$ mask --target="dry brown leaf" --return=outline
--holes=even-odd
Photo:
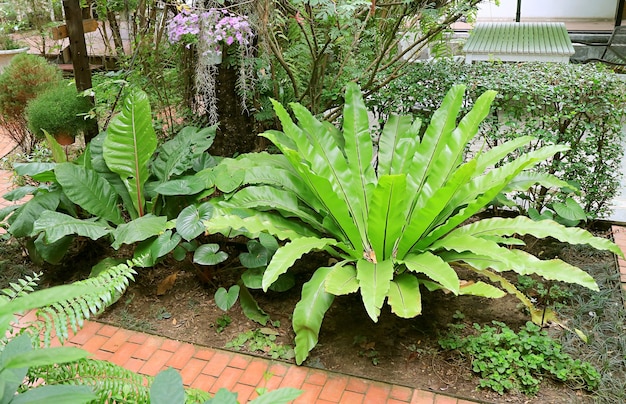
[[[178,272],[175,273],[168,276],[162,281],[158,284],[157,289],[157,295],[159,296],[163,295],[169,291],[173,286],[176,280]]]

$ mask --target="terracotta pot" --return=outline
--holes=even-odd
[[[67,133],[59,133],[54,135],[55,139],[60,145],[65,146],[73,144],[75,141],[75,136],[71,134]]]

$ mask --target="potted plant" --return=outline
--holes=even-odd
[[[36,98],[28,103],[25,111],[29,129],[38,137],[43,137],[44,130],[54,136],[59,144],[64,145],[68,145],[73,143],[77,134],[87,129],[91,121],[86,115],[92,106],[90,101],[85,97],[78,94],[75,85],[71,83],[63,83],[44,92]]]
[[[0,27],[0,74],[4,69],[5,67],[9,65],[12,59],[18,54],[27,52],[30,48],[21,44],[13,39],[4,27]]]

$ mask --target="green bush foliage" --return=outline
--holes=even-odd
[[[550,236],[574,244],[587,244],[622,255],[617,245],[579,229],[565,227],[551,220],[533,221],[525,217],[485,219],[466,224],[467,219],[479,212],[510,184],[528,175],[535,165],[554,155],[569,150],[565,145],[548,145],[523,154],[509,162],[501,162],[510,153],[537,140],[527,136],[506,142],[464,162],[465,150],[489,110],[496,93],[487,91],[476,100],[472,109],[458,122],[458,115],[463,105],[464,86],[455,86],[449,91],[420,138],[420,121],[408,116],[390,116],[377,143],[372,143],[367,110],[357,84],[349,84],[346,91],[342,130],[318,120],[300,104],[290,104],[299,124],[294,123],[285,108],[273,102],[283,130],[263,133],[281,150],[282,155],[250,154],[222,161],[215,169],[218,188],[226,194],[213,200],[214,214],[205,222],[207,230],[227,235],[244,234],[253,239],[264,231],[289,242],[279,247],[264,270],[261,285],[266,292],[303,255],[315,250],[325,250],[339,260],[332,266],[317,268],[302,289],[302,296],[293,313],[296,361],[302,363],[316,344],[323,317],[337,295],[359,292],[368,315],[376,322],[385,300],[399,317],[410,318],[422,313],[422,290],[446,289],[454,293],[496,298],[509,293],[515,295],[529,308],[533,321],[541,322],[544,313],[535,309],[532,302],[499,273],[506,271],[538,275],[548,279],[574,283],[597,290],[594,280],[585,272],[558,259],[544,260],[510,246],[524,244],[516,235],[529,234],[539,238]],[[555,182],[555,177],[545,174],[535,176],[535,181],[547,185]],[[527,181],[520,181],[519,190],[532,185]]]
[[[24,113],[27,103],[46,90],[62,82],[62,72],[55,66],[49,64],[43,57],[27,54],[20,54],[13,58],[11,62],[0,75],[0,123],[8,132],[11,137],[26,153],[30,153],[37,140],[28,130],[26,119]]]
[[[53,134],[66,133],[74,136],[85,130],[91,122],[91,119],[86,119],[86,115],[92,107],[90,100],[83,96],[78,94],[76,87],[73,83],[63,82],[45,91],[29,102],[25,110],[25,114],[30,131],[40,139],[44,138],[43,130]]]
[[[457,325],[445,336],[439,339],[440,346],[447,350],[456,350],[471,361],[473,371],[481,376],[480,387],[489,388],[501,394],[509,390],[517,390],[530,395],[536,394],[543,377],[551,377],[559,381],[568,383],[577,388],[584,388],[590,390],[597,388],[600,380],[600,374],[591,364],[574,359],[569,355],[563,352],[560,344],[550,337],[536,325],[529,322],[517,333],[501,322],[493,321],[494,326],[473,324],[474,334],[461,336],[464,325]]]
[[[620,164],[624,152],[623,145],[622,123],[626,112],[626,83],[611,71],[595,65],[552,64],[542,63],[507,64],[483,62],[470,65],[446,59],[425,63],[417,63],[408,68],[408,73],[369,98],[370,104],[383,118],[393,112],[403,113],[410,112],[426,120],[440,103],[447,88],[456,83],[464,83],[468,89],[467,100],[463,107],[466,112],[487,88],[497,91],[493,112],[481,128],[481,135],[489,148],[527,134],[538,139],[509,157],[514,160],[522,153],[549,144],[564,144],[570,147],[569,151],[557,153],[536,167],[540,171],[558,175],[562,179],[580,187],[581,194],[578,200],[592,218],[602,217],[610,211],[609,203],[616,193],[621,175]],[[517,196],[522,198],[522,209],[536,208],[540,212],[554,197],[546,187],[536,186]],[[558,199],[563,203],[564,195]]]

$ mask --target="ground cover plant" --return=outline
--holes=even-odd
[[[496,92],[486,91],[457,125],[457,116],[463,104],[464,86],[455,86],[449,91],[420,139],[420,121],[407,116],[391,116],[382,131],[378,143],[372,144],[367,113],[359,87],[351,83],[346,90],[342,131],[319,121],[300,104],[289,105],[300,123],[295,125],[282,105],[273,103],[284,130],[263,133],[281,150],[282,155],[250,154],[223,163],[231,173],[230,178],[242,177],[241,187],[212,202],[215,207],[214,215],[206,223],[207,230],[227,235],[244,234],[253,238],[264,232],[289,241],[277,250],[262,275],[262,287],[265,291],[301,257],[310,251],[323,250],[337,259],[334,264],[317,268],[302,288],[302,296],[293,313],[296,362],[301,364],[316,345],[323,318],[336,296],[359,292],[367,314],[376,323],[386,300],[395,315],[406,318],[418,316],[422,311],[422,290],[446,290],[455,294],[499,298],[508,293],[517,297],[529,310],[533,321],[539,323],[554,315],[535,309],[530,300],[502,275],[509,270],[523,275],[535,274],[547,279],[573,283],[597,290],[595,282],[587,273],[558,259],[542,260],[519,249],[509,247],[524,244],[516,235],[548,236],[575,244],[584,244],[623,255],[617,246],[580,229],[568,228],[549,220],[536,222],[525,217],[484,219],[462,224],[485,207],[505,188],[537,164],[569,148],[561,145],[547,145],[522,155],[514,161],[498,164],[511,152],[533,141],[533,137],[522,137],[495,147],[464,162],[465,148],[488,113]],[[542,174],[531,183],[551,184],[559,181],[550,174]]]

